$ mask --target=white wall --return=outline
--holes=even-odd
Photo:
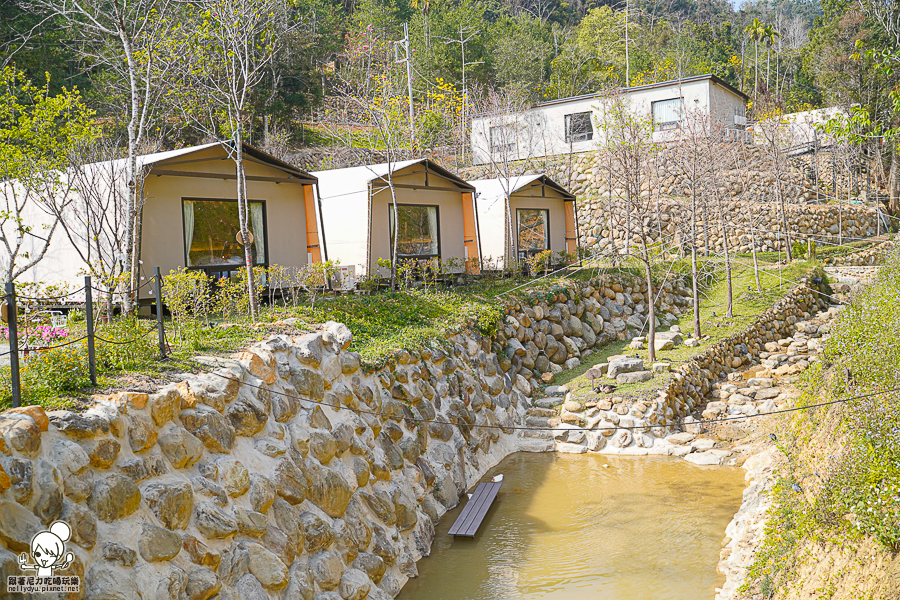
[[[598,95],[537,105],[526,113],[524,121],[517,129],[519,136],[517,147],[511,159],[516,160],[552,155],[583,152],[598,148],[604,142],[598,125],[603,119],[605,97]],[[652,102],[683,97],[684,112],[697,111],[711,115],[714,120],[730,128],[735,128],[734,114],[744,114],[745,100],[709,79],[705,79],[666,86],[629,90],[624,97],[638,115],[650,116]],[[475,164],[486,164],[491,162],[490,147],[490,128],[504,123],[502,118],[481,117],[472,120],[471,141]],[[568,143],[565,139],[565,115],[591,111],[594,132],[592,140]],[[654,141],[662,141],[673,137],[672,132],[654,132]],[[494,161],[500,157],[495,154]]]

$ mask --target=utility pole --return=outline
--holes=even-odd
[[[404,39],[395,43],[395,57],[396,55],[396,44],[400,44],[404,49],[406,58],[402,59],[397,58],[395,62],[406,62],[408,86],[409,108],[409,117],[411,137],[414,144],[416,138],[413,96],[411,57],[411,51],[408,27],[408,23],[404,23]]]
[[[627,89],[630,85],[630,72],[629,49],[628,15],[629,4],[629,0],[626,0],[625,5],[625,47],[626,69],[626,79],[625,86]]]
[[[465,27],[460,23],[459,32],[459,39],[449,38],[441,36],[435,36],[444,39],[444,44],[459,43],[461,47],[461,57],[463,100],[464,104],[463,109],[462,120],[463,132],[465,132],[468,125],[468,95],[466,75],[466,67],[479,64],[483,64],[484,61],[466,62],[466,53],[465,44],[481,32],[473,27]],[[472,33],[466,37],[468,32]]]

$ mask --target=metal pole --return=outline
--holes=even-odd
[[[159,267],[156,267],[154,273],[154,289],[156,306],[157,326],[160,355],[161,359],[166,357],[166,346],[164,325],[163,318],[163,307],[161,293],[161,276]]]
[[[88,364],[89,368],[91,382],[93,386],[97,386],[95,347],[94,316],[93,311],[91,276],[85,276],[85,311],[87,331]]]
[[[406,55],[406,64],[409,100],[409,116],[412,140],[414,144],[416,140],[415,122],[414,113],[413,94],[411,56],[411,51],[409,34],[408,29],[408,23],[404,23],[404,44]]]
[[[21,406],[21,397],[18,346],[16,297],[15,292],[15,286],[13,282],[8,282],[6,286],[9,334],[11,379],[12,395],[12,402],[14,408]]]

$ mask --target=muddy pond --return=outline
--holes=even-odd
[[[419,576],[407,582],[398,600],[712,600],[724,579],[715,572],[726,526],[739,507],[745,483],[743,469],[724,467],[698,467],[676,458],[516,453],[503,460],[481,480],[503,473],[504,479],[499,496],[474,539],[452,537],[446,534],[464,504],[447,513],[438,525],[431,555],[418,562]]]

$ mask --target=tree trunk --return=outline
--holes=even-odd
[[[125,237],[123,245],[122,268],[132,270],[126,281],[133,282],[135,278],[134,238],[137,216],[136,212],[137,176],[137,147],[139,140],[139,131],[140,97],[137,78],[135,73],[136,69],[131,41],[120,28],[119,36],[122,43],[128,69],[130,102],[129,113],[129,119],[126,127],[128,139],[127,150],[127,164],[126,173],[128,192],[127,196]],[[132,290],[123,294],[123,309],[124,313],[131,313],[133,306]],[[137,287],[130,284],[128,287]]]
[[[891,162],[888,179],[888,192],[889,196],[888,209],[891,215],[896,217],[900,215],[900,138],[895,138],[893,142],[891,154]]]
[[[694,185],[692,183],[692,206],[691,229],[691,254],[692,276],[692,285],[693,309],[694,313],[693,322],[693,337],[698,340],[701,335],[698,278],[698,274],[696,244],[696,223],[697,219],[696,192]]]
[[[758,70],[759,72],[758,63],[758,41],[755,41],[755,50],[754,73],[754,90],[753,97],[755,101],[757,95],[758,85]]]
[[[648,311],[648,350],[649,354],[648,359],[650,363],[656,362],[655,339],[655,303],[654,292],[651,273],[651,265],[646,240],[646,236],[643,236],[643,241],[642,245],[643,253],[643,258],[647,287]]]
[[[692,281],[692,301],[694,314],[693,319],[693,337],[698,340],[701,336],[700,319],[699,294],[698,279],[698,272],[696,246],[692,244],[691,251]]]
[[[793,257],[792,255],[791,240],[789,233],[786,215],[784,196],[782,189],[781,172],[778,163],[777,148],[772,148],[775,154],[776,166],[775,180],[776,182],[775,188],[777,200],[779,204],[781,215],[781,219],[782,233],[788,262],[792,261]]]
[[[247,286],[249,297],[249,308],[251,322],[256,322],[258,311],[255,280],[253,270],[253,264],[250,235],[248,222],[249,218],[249,208],[246,193],[246,175],[243,163],[243,154],[241,130],[239,126],[235,133],[234,152],[234,158],[236,166],[239,221],[241,238],[243,243],[244,255],[247,278]],[[262,232],[257,232],[258,236]]]
[[[399,218],[396,191],[392,179],[392,169],[389,165],[388,183],[392,199],[392,207],[394,218],[391,271],[391,287],[392,291],[397,291],[397,286],[398,243],[399,235]]]
[[[728,242],[724,210],[721,204],[721,199],[719,199],[719,207],[721,226],[723,237],[723,247],[725,259],[727,286],[727,293],[726,318],[733,318],[733,293],[732,270],[730,258],[730,250]]]

